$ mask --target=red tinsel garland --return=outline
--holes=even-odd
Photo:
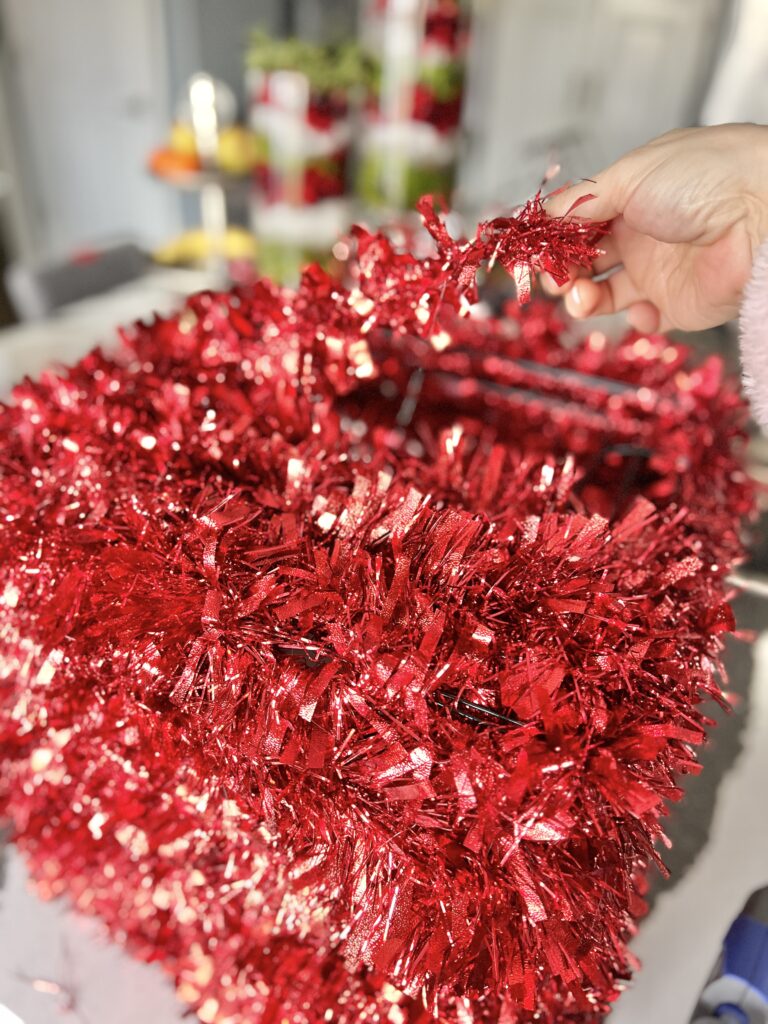
[[[626,947],[667,800],[679,797],[675,774],[696,769],[692,746],[704,737],[703,698],[718,697],[720,634],[733,626],[723,580],[740,551],[739,526],[753,499],[733,446],[742,436],[743,404],[715,361],[691,370],[682,349],[661,337],[629,336],[615,348],[596,335],[568,345],[550,305],[536,303],[503,323],[455,316],[481,262],[496,253],[506,266],[559,273],[593,258],[600,231],[573,219],[548,222],[537,199],[515,219],[487,226],[473,243],[455,244],[428,215],[441,254],[421,263],[360,230],[358,280],[350,291],[314,268],[294,295],[263,283],[231,294],[200,294],[176,317],[127,331],[115,358],[94,352],[71,370],[21,385],[0,417],[6,444],[0,463],[3,560],[0,800],[45,894],[67,893],[142,956],[162,961],[202,1020],[231,1024],[360,1024],[596,1022],[614,999],[631,967]]]
[[[526,303],[530,300],[531,278],[533,271],[548,273],[559,285],[565,284],[574,268],[590,266],[600,253],[598,242],[610,227],[608,223],[587,221],[572,216],[575,210],[595,197],[590,194],[582,195],[565,217],[553,218],[547,214],[543,197],[538,193],[515,213],[505,217],[498,217],[480,224],[476,236],[470,241],[456,242],[451,236],[437,214],[433,197],[425,195],[417,205],[425,226],[434,239],[442,262],[440,279],[443,286],[447,283],[457,290],[460,296],[472,302],[477,300],[476,275],[481,266],[499,263],[517,280],[519,302]]]

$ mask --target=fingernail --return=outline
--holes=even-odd
[[[579,285],[574,285],[570,291],[570,298],[574,305],[579,306],[583,306],[583,297]]]

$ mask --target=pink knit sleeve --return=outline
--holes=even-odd
[[[768,433],[768,241],[764,241],[758,252],[749,282],[746,287],[740,314],[740,342],[744,384],[745,390],[749,398],[754,419],[764,431]]]

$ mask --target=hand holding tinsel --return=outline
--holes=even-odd
[[[558,284],[567,281],[573,267],[589,267],[601,252],[598,243],[608,230],[609,224],[588,222],[573,215],[578,203],[566,215],[554,218],[548,215],[541,194],[537,194],[516,212],[480,223],[474,239],[454,241],[438,214],[433,197],[424,197],[418,205],[425,227],[436,243],[436,255],[418,261],[409,253],[398,253],[389,238],[358,227],[351,232],[358,248],[353,268],[359,289],[350,296],[351,311],[340,311],[336,301],[329,302],[330,326],[344,330],[344,321],[364,336],[377,327],[399,334],[430,338],[450,327],[457,314],[465,315],[477,298],[477,276],[480,269],[498,262],[513,276],[518,288],[518,300],[525,304],[530,298],[533,275],[547,272]],[[328,295],[339,294],[333,286],[328,285]]]

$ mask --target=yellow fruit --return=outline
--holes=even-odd
[[[179,122],[175,122],[171,127],[169,148],[180,155],[193,156],[197,155],[196,145],[194,132],[191,125]]]
[[[192,229],[156,250],[152,255],[156,262],[171,265],[193,265],[203,263],[212,253],[213,249],[211,240],[202,229]],[[224,257],[228,260],[254,260],[256,255],[256,241],[253,235],[245,229],[237,226],[229,226],[224,239]]]
[[[258,144],[254,133],[239,124],[222,128],[219,137],[217,160],[219,168],[225,173],[237,176],[248,174],[257,164],[259,160]]]

